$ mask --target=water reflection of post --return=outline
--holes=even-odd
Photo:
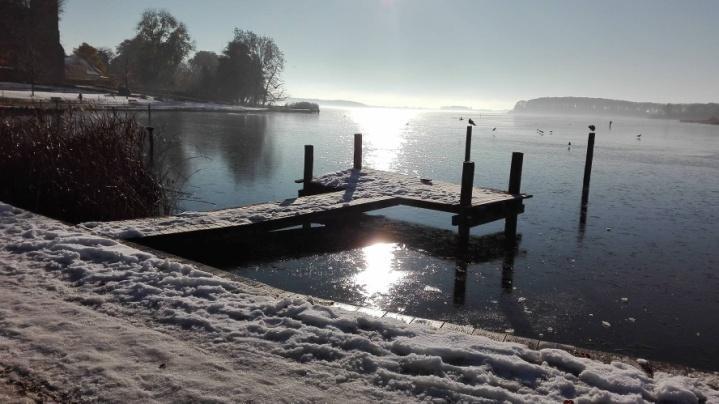
[[[585,234],[586,229],[587,213],[588,207],[587,205],[584,205],[580,206],[580,218],[579,223],[578,240],[580,243],[583,242]]]
[[[513,289],[513,272],[514,262],[516,251],[514,248],[506,247],[505,251],[502,264],[501,285],[502,289],[507,293],[511,293]]]
[[[455,279],[453,295],[453,299],[454,305],[458,306],[462,306],[465,302],[466,286],[467,270],[468,264],[466,255],[462,255],[457,257],[456,265],[455,270]]]

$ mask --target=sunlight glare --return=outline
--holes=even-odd
[[[351,119],[356,123],[363,136],[365,155],[365,163],[368,167],[381,170],[387,170],[391,169],[409,136],[412,132],[410,121],[420,112],[416,110],[384,108],[355,108],[350,115]]]
[[[373,300],[381,295],[389,292],[390,288],[396,284],[406,276],[406,271],[400,271],[395,269],[395,253],[399,248],[396,243],[390,243],[380,242],[362,249],[365,263],[365,268],[356,274],[353,279],[356,285],[361,288],[364,295]]]

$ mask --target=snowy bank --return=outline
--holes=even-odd
[[[84,91],[78,88],[70,92],[68,88],[46,89],[32,91],[26,88],[15,88],[11,85],[8,90],[1,87],[7,87],[7,83],[0,83],[0,99],[15,100],[25,102],[52,103],[56,100],[84,107],[115,108],[122,110],[127,109],[145,111],[148,105],[154,110],[183,111],[232,112],[263,112],[269,109],[265,107],[255,107],[196,101],[181,101],[160,99],[150,96],[142,96],[137,94],[129,96],[121,96],[111,92]],[[82,92],[82,101],[78,98]]]
[[[290,402],[328,401],[337,402],[399,401],[542,402],[604,402],[633,403],[649,401],[693,402],[719,402],[716,376],[702,373],[686,376],[657,372],[651,377],[638,368],[620,362],[602,363],[555,349],[532,350],[520,344],[496,342],[485,337],[446,332],[345,311],[287,293],[277,295],[260,286],[221,277],[180,261],[162,258],[111,239],[0,203],[0,397],[26,393],[59,401],[88,400],[123,402],[133,401]]]

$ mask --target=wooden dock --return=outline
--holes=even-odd
[[[342,219],[362,213],[395,206],[406,206],[455,213],[451,222],[459,227],[460,243],[466,243],[470,227],[502,219],[506,220],[505,235],[510,242],[516,239],[516,216],[524,211],[523,200],[532,196],[518,192],[521,175],[521,153],[513,155],[509,191],[473,187],[474,163],[469,161],[463,163],[462,184],[459,185],[366,168],[362,168],[361,135],[355,135],[355,163],[353,168],[316,177],[312,175],[312,146],[305,147],[305,170],[303,179],[296,181],[304,184],[299,197],[282,201],[258,204],[209,212],[195,212],[173,216],[120,221],[82,224],[96,232],[118,238],[128,239],[196,235],[232,230],[233,234],[246,232],[253,233]]]

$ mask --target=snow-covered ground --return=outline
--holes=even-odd
[[[67,88],[55,88],[44,86],[42,90],[37,90],[33,93],[26,85],[11,83],[0,83],[0,101],[4,98],[8,99],[41,102],[50,102],[57,97],[63,101],[87,106],[91,105],[107,107],[145,107],[149,104],[156,110],[164,109],[168,110],[179,109],[205,110],[214,111],[220,110],[235,111],[259,111],[267,109],[260,107],[251,107],[235,105],[219,104],[207,102],[188,102],[168,100],[159,100],[150,96],[142,97],[135,95],[127,97],[110,93],[86,92],[79,89],[69,92]],[[82,92],[82,102],[77,96]]]
[[[79,91],[72,93],[65,92],[35,91],[34,97],[30,91],[24,90],[1,90],[0,97],[30,101],[43,102],[48,102],[55,98],[59,98],[66,102],[71,102],[76,103],[80,101],[78,97]],[[141,104],[154,103],[153,99],[142,99],[138,97],[126,97],[109,94],[89,93],[82,93],[83,97],[82,102],[86,104],[113,105],[118,105]]]
[[[719,402],[718,376],[699,372],[688,376],[657,372],[651,377],[636,367],[618,362],[606,364],[553,349],[532,350],[522,345],[497,342],[483,337],[434,330],[387,319],[379,319],[322,305],[310,298],[300,297],[248,282],[216,276],[202,268],[158,256],[111,239],[0,203],[0,400],[13,401],[24,395],[57,401],[166,402],[186,401],[231,402],[367,402],[382,401],[555,402],[608,402],[627,403],[668,400],[672,402]]]

